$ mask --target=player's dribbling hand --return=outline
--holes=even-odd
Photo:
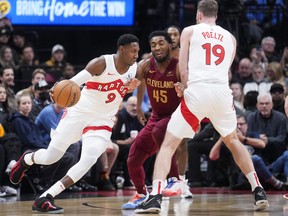
[[[178,82],[174,84],[175,88],[175,90],[177,94],[178,97],[182,97],[183,95],[184,89],[185,89],[183,84],[179,82]]]
[[[140,85],[141,81],[137,80],[139,79],[133,78],[129,80],[128,81],[125,85],[125,87],[129,88],[128,89],[128,92],[133,92],[136,87]]]
[[[58,82],[55,82],[55,83],[49,91],[49,93],[50,99],[52,103],[55,103],[55,100],[54,102],[53,97],[54,89]]]

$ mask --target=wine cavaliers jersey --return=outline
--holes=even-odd
[[[172,58],[164,73],[161,73],[157,68],[154,58],[150,58],[150,68],[146,76],[146,80],[147,90],[153,114],[159,116],[164,116],[171,115],[180,103],[180,99],[177,95],[175,90],[174,83],[178,82],[176,74],[176,67],[179,59]]]

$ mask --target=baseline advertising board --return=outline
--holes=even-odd
[[[134,0],[58,0],[0,0],[0,18],[7,17],[11,21],[13,25],[33,25],[70,26],[132,26],[134,23]]]

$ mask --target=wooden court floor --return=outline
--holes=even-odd
[[[260,212],[254,212],[253,207],[253,199],[251,193],[248,191],[237,191],[232,192],[224,189],[208,189],[208,190],[200,188],[196,190],[192,190],[194,197],[193,199],[186,199],[176,198],[163,200],[161,216],[168,216],[172,215],[179,216],[201,215],[210,216],[251,216],[275,216],[288,215],[288,200],[282,199],[283,192],[278,191],[268,192],[268,198],[270,206],[267,210]],[[75,216],[85,215],[90,216],[98,216],[106,215],[113,216],[118,215],[127,216],[142,215],[140,214],[135,214],[133,210],[121,210],[121,205],[129,200],[134,191],[129,191],[119,190],[115,192],[72,193],[64,193],[55,199],[55,203],[65,209],[64,215]],[[52,215],[50,214],[43,214],[32,212],[31,207],[35,196],[31,195],[23,195],[16,197],[0,198],[0,216],[17,216],[19,215],[24,216]]]

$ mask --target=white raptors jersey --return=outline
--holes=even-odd
[[[93,76],[91,80],[87,81],[85,86],[81,92],[81,96],[79,101],[73,108],[77,109],[80,112],[91,112],[99,115],[103,117],[111,117],[115,115],[118,111],[120,105],[128,89],[124,87],[125,83],[136,75],[137,64],[135,63],[129,68],[127,72],[123,74],[119,74],[115,67],[113,55],[104,55],[106,63],[106,67],[104,71],[101,75],[97,76]]]
[[[207,24],[201,23],[203,24],[193,25],[193,31],[192,36],[190,40],[189,55],[188,64],[189,73],[188,80],[188,86],[191,84],[197,84],[198,82],[212,84],[228,84],[228,71],[232,60],[232,56],[235,48],[233,43],[232,36],[228,31],[217,25],[211,26]]]

